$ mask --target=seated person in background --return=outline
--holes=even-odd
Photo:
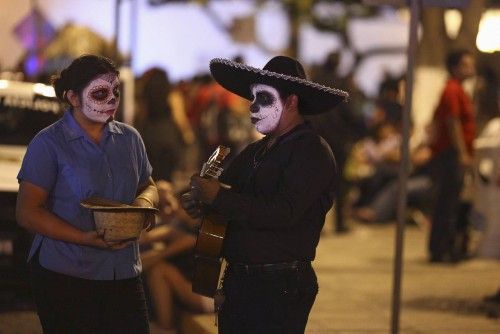
[[[196,242],[196,236],[195,231],[200,221],[189,217],[180,205],[170,183],[160,180],[157,184],[159,196],[159,204],[161,223],[152,230],[142,235],[140,241],[141,245],[144,249],[141,254],[146,283],[152,302],[153,313],[157,324],[167,333],[176,333],[177,312],[181,309],[193,312],[206,313],[213,312],[213,300],[199,295],[192,292],[191,278],[192,272],[192,252]]]
[[[429,212],[429,203],[426,199],[431,188],[432,184],[429,172],[429,162],[431,155],[430,148],[426,145],[420,145],[410,152],[410,158],[412,166],[412,170],[407,183],[408,204],[416,209],[412,214],[412,218],[415,222],[423,225],[428,228],[430,224],[428,216]],[[371,201],[365,205],[357,207],[353,212],[354,218],[366,222],[382,222],[395,219],[396,215],[399,192],[399,180],[396,178],[389,182],[376,193]],[[399,156],[399,146],[394,154]]]
[[[383,122],[373,130],[373,136],[363,139],[354,145],[347,162],[345,170],[346,178],[355,185],[359,191],[359,195],[354,204],[355,207],[359,207],[364,206],[371,202],[379,191],[387,184],[397,178],[398,172],[398,159],[399,149],[401,142],[401,136],[396,126],[389,122]]]

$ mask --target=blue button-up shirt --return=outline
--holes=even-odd
[[[112,121],[107,124],[102,138],[99,144],[94,143],[78,124],[70,111],[66,111],[61,119],[38,133],[29,145],[18,176],[19,182],[26,181],[45,189],[48,193],[46,208],[68,223],[83,231],[95,230],[92,213],[80,205],[81,200],[91,196],[96,196],[126,203],[132,203],[135,198],[139,185],[146,183],[153,170],[148,160],[143,142],[138,132],[132,127],[120,122]],[[122,250],[111,250],[94,248],[52,239],[36,233],[29,255],[28,260],[40,249],[39,258],[40,264],[47,269],[67,275],[88,279],[101,280],[124,279],[134,277],[141,273],[141,264],[137,242]]]

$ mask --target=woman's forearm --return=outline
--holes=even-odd
[[[156,185],[150,177],[147,184],[139,189],[136,197],[133,204],[147,207],[157,207],[159,200],[158,191]]]
[[[31,232],[43,235],[48,237],[54,239],[77,244],[85,244],[84,240],[85,240],[84,232],[72,226],[49,211],[44,207],[39,206],[37,207],[29,207],[18,205],[16,212],[16,216],[18,224]]]

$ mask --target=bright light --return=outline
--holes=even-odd
[[[39,83],[37,83],[33,85],[33,91],[37,94],[42,95],[48,97],[54,97],[56,96],[53,87]]]
[[[8,81],[6,80],[0,80],[0,89],[4,89],[8,87],[9,85]]]
[[[500,26],[500,10],[489,10],[483,14],[479,25],[479,29],[476,41],[477,47],[480,51],[488,53],[492,53],[496,51],[500,51],[500,40],[499,36]]]
[[[445,10],[445,17],[444,15],[445,22],[445,26],[447,33],[450,38],[456,38],[458,34],[462,21],[462,15],[460,11],[456,9]]]

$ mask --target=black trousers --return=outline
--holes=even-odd
[[[464,251],[468,224],[468,217],[470,205],[461,201],[460,196],[463,183],[464,171],[459,162],[456,150],[452,149],[448,149],[435,158],[432,162],[432,174],[435,198],[430,237],[429,242],[429,249],[431,260],[458,260]]]
[[[30,261],[32,287],[38,315],[45,334],[72,333],[90,334],[107,333],[131,333],[144,334],[149,333],[149,326],[147,310],[142,282],[140,277],[121,280],[103,281],[87,280],[65,275],[48,270],[40,266],[37,255]]]
[[[218,316],[219,333],[224,334],[240,333],[245,334],[253,333],[257,334],[276,333],[288,334],[295,333],[304,333],[310,311],[318,292],[317,278],[311,266],[267,273],[236,273],[230,269],[226,271],[223,284],[225,299]]]

